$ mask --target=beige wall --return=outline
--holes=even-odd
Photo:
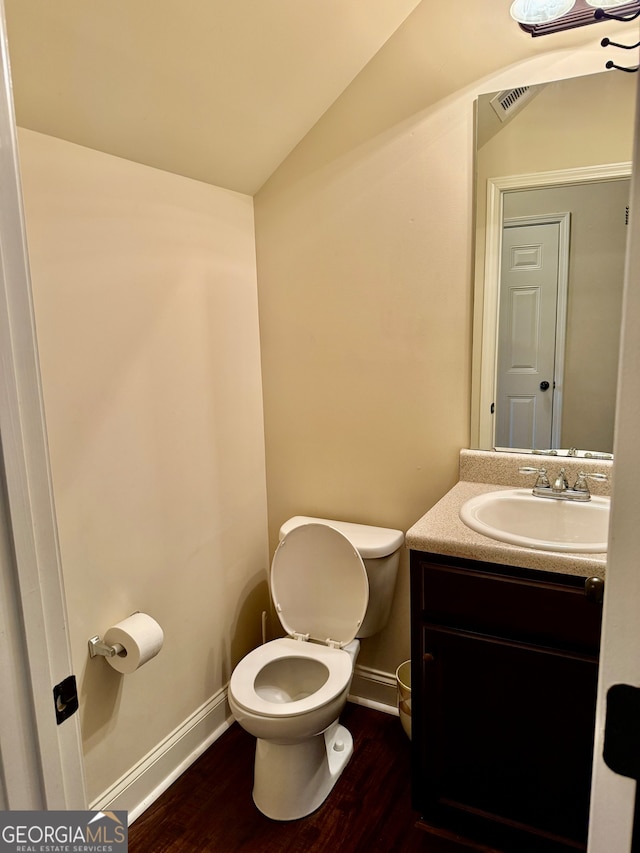
[[[459,449],[468,445],[471,294],[470,290],[469,221],[463,214],[471,172],[466,147],[471,118],[444,108],[418,118],[401,131],[375,140],[286,186],[286,168],[256,198],[257,240],[265,411],[269,513],[273,547],[278,526],[291,514],[301,513],[405,529],[455,482]],[[408,574],[404,553],[397,593],[398,603],[387,631],[364,642],[359,663],[390,673],[409,655]],[[460,165],[452,182],[451,162]]]
[[[475,46],[467,66],[452,32],[447,56],[440,43],[420,54],[415,47],[427,11],[422,4],[255,197],[270,534],[273,550],[279,524],[294,511],[407,529],[456,482],[459,449],[469,444],[471,362],[473,195],[473,101],[480,92],[600,70],[604,59],[594,43],[581,51],[561,50],[558,42],[535,39],[538,57],[517,62],[511,36]],[[410,654],[408,554],[404,554],[390,622],[384,633],[363,642],[359,664],[390,674]],[[520,58],[533,49],[525,38],[519,44]]]
[[[38,339],[74,665],[79,681],[80,708],[89,796],[94,799],[224,687],[237,660],[260,641],[260,613],[267,605],[267,550],[264,457],[252,199],[23,130],[19,138]],[[151,613],[165,629],[165,643],[160,655],[134,674],[122,677],[102,659],[88,659],[87,640],[138,609]]]
[[[633,75],[603,72],[563,81],[545,87],[530,101],[481,148],[478,163],[480,190],[488,177],[501,177],[509,175],[582,167],[596,164],[631,160],[634,120],[635,79]]]

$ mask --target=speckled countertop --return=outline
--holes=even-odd
[[[545,551],[515,546],[486,537],[468,528],[459,518],[459,508],[466,500],[479,494],[506,488],[524,488],[532,486],[532,476],[519,474],[519,468],[525,466],[545,467],[552,479],[560,467],[564,467],[571,481],[579,470],[605,472],[610,478],[607,483],[594,483],[593,494],[610,495],[613,462],[597,460],[532,456],[527,454],[494,453],[486,451],[462,451],[460,456],[460,481],[431,509],[407,531],[405,541],[408,548],[428,552],[527,568],[575,575],[605,577],[606,554],[593,554]]]

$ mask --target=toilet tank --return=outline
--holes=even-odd
[[[369,587],[369,599],[366,615],[356,637],[365,638],[379,632],[387,623],[393,599],[401,548],[404,542],[404,533],[398,530],[314,517],[295,516],[284,523],[280,529],[279,535],[281,539],[294,528],[307,523],[325,524],[341,532],[352,544],[360,554],[367,572]]]

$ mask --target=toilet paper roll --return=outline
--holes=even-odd
[[[104,636],[105,644],[113,646],[117,644],[123,647],[120,653],[106,659],[111,666],[120,673],[127,674],[132,673],[158,654],[163,644],[164,635],[161,626],[151,617],[145,613],[137,612],[108,629]]]

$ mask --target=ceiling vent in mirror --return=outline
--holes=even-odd
[[[491,99],[490,103],[501,122],[505,122],[514,115],[540,91],[541,86],[523,86],[504,90],[499,92]]]

